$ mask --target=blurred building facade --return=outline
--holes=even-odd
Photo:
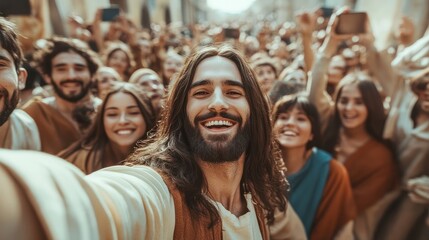
[[[87,22],[92,22],[97,8],[104,8],[114,4],[119,5],[134,23],[138,26],[150,24],[146,21],[163,24],[173,22],[180,22],[184,24],[189,24],[205,22],[227,22],[248,21],[250,16],[252,21],[267,20],[279,23],[287,21],[293,21],[295,13],[304,10],[313,10],[320,6],[336,7],[341,6],[348,6],[354,10],[368,12],[373,23],[373,31],[380,41],[379,45],[388,44],[393,35],[393,30],[398,23],[401,16],[409,16],[416,25],[415,39],[421,37],[427,30],[429,19],[429,0],[382,0],[378,1],[366,0],[308,0],[304,1],[298,0],[255,0],[249,8],[239,14],[226,14],[209,8],[206,0],[88,0],[30,0],[34,6],[32,18],[40,19],[43,27],[35,27],[34,20],[32,27],[35,36],[44,36],[61,35],[68,36],[67,20],[70,15],[79,15]]]

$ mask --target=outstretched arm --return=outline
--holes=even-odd
[[[4,196],[0,202],[0,239],[48,239],[48,236],[44,230],[42,225],[36,213],[31,205],[30,201],[26,195],[25,191],[9,172],[0,165],[0,172],[1,194]],[[22,226],[25,226],[25,231],[22,231]]]
[[[0,180],[2,180],[2,190],[11,195],[10,201],[0,201],[0,221],[9,223],[9,225],[0,225],[0,234],[13,237],[4,239],[17,239],[22,230],[23,224],[28,225],[43,238],[43,233],[49,239],[167,239],[173,236],[175,220],[174,203],[166,185],[163,181],[161,176],[152,169],[147,167],[133,167],[117,166],[101,170],[87,176],[71,164],[57,157],[43,153],[30,151],[22,151],[0,150]],[[34,236],[24,237],[19,239],[34,239]]]

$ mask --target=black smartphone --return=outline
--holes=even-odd
[[[0,1],[0,16],[19,15],[31,15],[31,5],[29,1],[30,0],[16,0],[12,1]]]
[[[236,39],[238,39],[240,36],[240,30],[237,28],[224,28],[224,34],[225,38]]]
[[[291,37],[282,37],[281,39],[286,45],[290,45],[292,42],[290,38]]]
[[[119,17],[120,12],[120,8],[115,6],[108,8],[106,8],[102,9],[102,21],[113,21],[118,15]]]
[[[338,16],[338,22],[337,26],[335,30],[337,34],[360,34],[365,33],[365,27],[367,20],[367,13],[365,12],[351,12],[349,13],[343,13]]]
[[[322,11],[322,16],[325,18],[330,18],[334,11],[334,8],[326,7],[322,7],[320,8]]]

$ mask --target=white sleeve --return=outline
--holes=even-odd
[[[24,111],[20,109],[15,109],[10,117],[11,122],[12,142],[12,149],[17,149],[34,150],[41,151],[41,143],[38,128],[33,118]]]
[[[173,198],[161,176],[151,168],[143,166],[130,167],[120,166],[115,166],[95,172],[87,177],[88,182],[90,182],[100,194],[104,196],[108,203],[109,212],[113,213],[118,236],[121,239],[172,239],[174,231],[175,221],[175,211]]]
[[[172,239],[175,225],[175,215],[173,199],[160,175],[150,168],[146,167],[133,167],[117,166],[98,171],[86,177],[78,168],[64,160],[42,152],[26,151],[0,150],[0,168],[4,169],[18,182],[20,187],[24,190],[42,225],[46,231],[49,239]]]

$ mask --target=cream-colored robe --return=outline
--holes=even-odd
[[[15,109],[9,117],[9,118],[0,128],[7,128],[4,136],[0,136],[0,148],[13,149],[20,150],[18,149],[29,150],[41,150],[41,145],[39,133],[37,126],[34,120],[25,112],[19,109]]]

